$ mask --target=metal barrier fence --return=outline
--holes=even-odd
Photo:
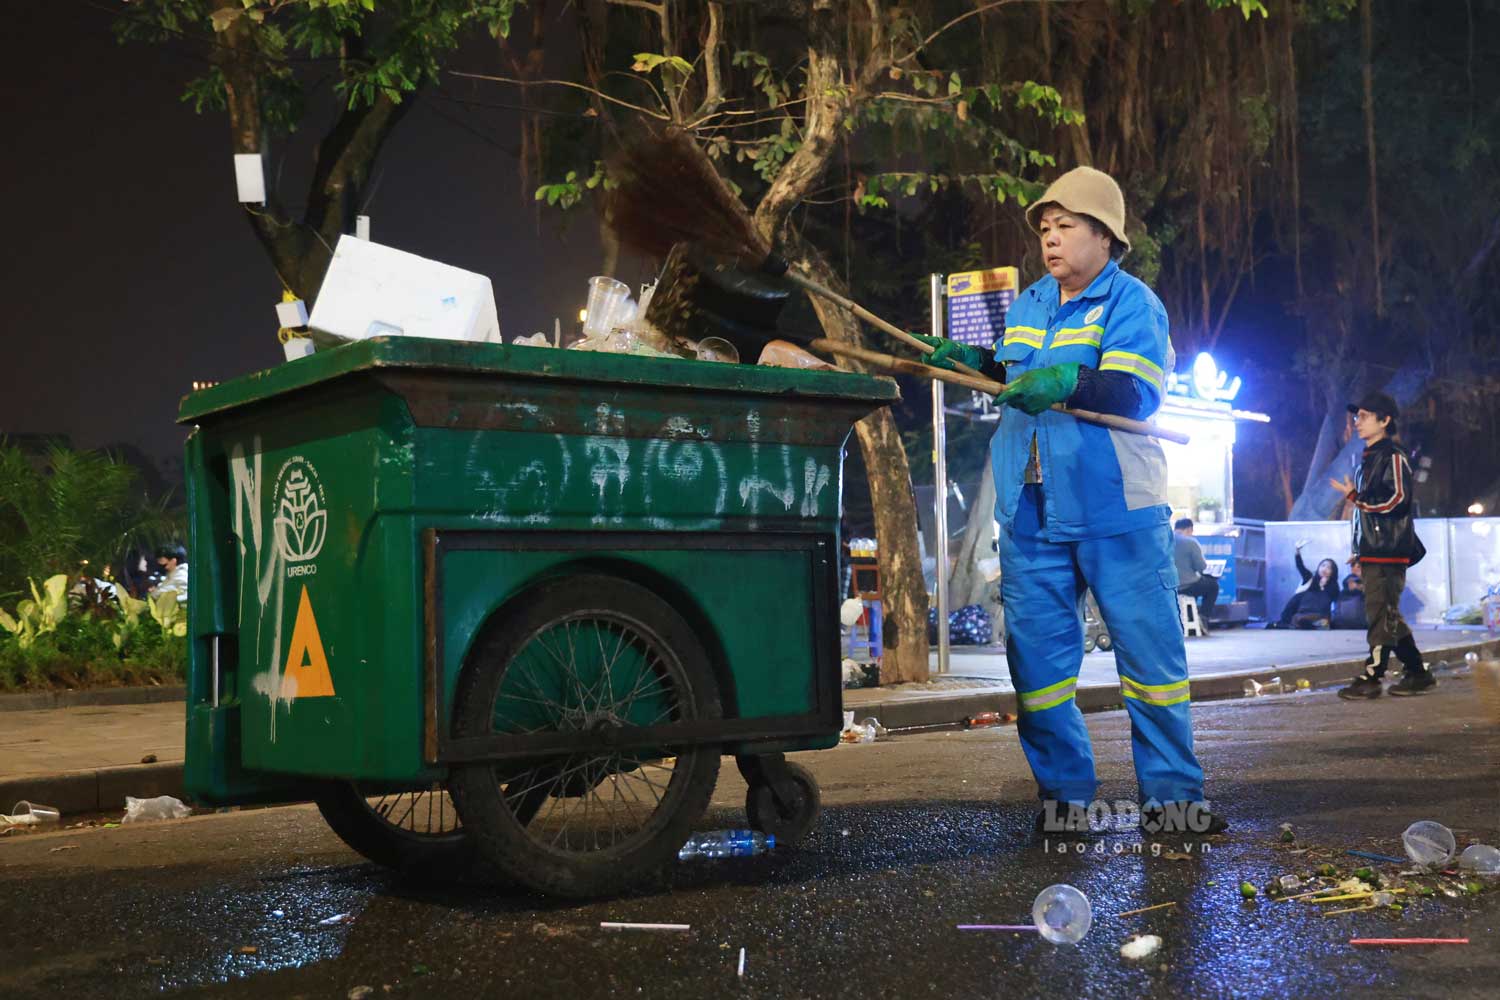
[[[1478,604],[1490,587],[1500,582],[1500,518],[1419,518],[1415,527],[1428,553],[1423,562],[1409,569],[1401,609],[1409,621],[1440,623],[1446,610],[1456,604]],[[1306,539],[1302,557],[1311,571],[1322,558],[1332,558],[1339,565],[1341,579],[1350,572],[1345,562],[1351,550],[1351,527],[1349,521],[1312,521],[1282,522],[1268,521],[1264,523],[1266,568],[1267,616],[1274,618],[1302,581],[1293,564],[1296,541]]]

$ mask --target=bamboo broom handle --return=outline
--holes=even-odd
[[[930,354],[934,349],[903,330],[874,314],[859,304],[820,284],[792,270],[788,270],[785,275],[787,279],[810,293],[831,301],[850,311],[860,318],[925,355]],[[954,360],[952,362],[960,373],[982,378],[981,372]]]
[[[808,346],[825,353],[855,359],[888,371],[939,380],[994,395],[1005,388],[1005,384],[979,376],[965,375],[887,354],[836,342],[826,338],[816,338]],[[1097,425],[1181,444],[1190,443],[1189,435],[1147,422],[1116,415],[1068,408],[1056,403],[1051,409]]]

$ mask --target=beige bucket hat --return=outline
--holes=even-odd
[[[1038,231],[1041,212],[1048,204],[1055,204],[1072,213],[1089,215],[1103,224],[1128,252],[1130,244],[1125,234],[1125,206],[1121,189],[1112,177],[1102,171],[1081,165],[1065,173],[1052,183],[1041,198],[1028,207],[1025,214],[1028,225],[1034,232]]]

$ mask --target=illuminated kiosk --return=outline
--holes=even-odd
[[[1235,409],[1232,404],[1241,387],[1241,380],[1221,371],[1209,353],[1199,353],[1187,374],[1169,373],[1165,401],[1154,419],[1162,426],[1189,434],[1192,441],[1187,446],[1163,441],[1168,477],[1168,498],[1174,522],[1185,515],[1196,522],[1195,531],[1211,573],[1220,577],[1220,595],[1212,621],[1244,622],[1249,616],[1249,605],[1240,591],[1254,589],[1258,595],[1264,584],[1262,571],[1240,583],[1240,570],[1252,569],[1246,562],[1262,562],[1254,569],[1263,570],[1263,562],[1248,555],[1242,536],[1246,529],[1234,523],[1233,452],[1238,422],[1270,423],[1269,415]]]

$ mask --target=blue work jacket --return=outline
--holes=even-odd
[[[999,523],[1011,525],[1021,491],[1032,438],[1036,437],[1045,501],[1045,536],[1054,542],[1111,536],[1168,522],[1171,513],[1166,501],[1166,462],[1160,443],[1154,438],[1116,431],[1049,410],[1035,417],[1005,406],[991,446]],[[1074,361],[1101,371],[1128,371],[1143,383],[1141,411],[1124,415],[1145,420],[1160,407],[1171,352],[1167,314],[1160,300],[1143,282],[1121,270],[1112,260],[1079,296],[1060,306],[1058,282],[1049,274],[1022,291],[1008,311],[1003,337],[995,344],[996,359],[1005,362],[1007,381],[1033,369]]]

